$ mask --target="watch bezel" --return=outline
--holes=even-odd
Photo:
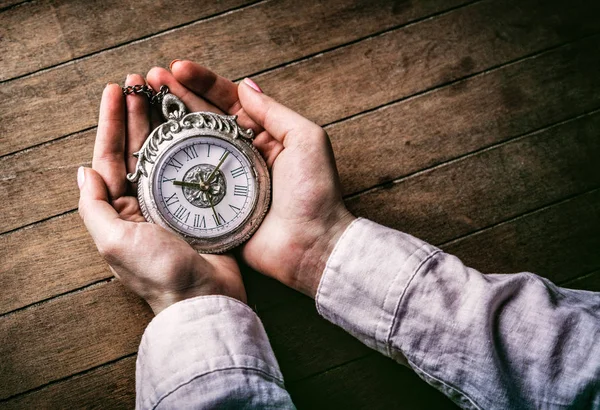
[[[141,150],[137,153],[138,161],[135,173],[127,175],[129,180],[138,184],[137,193],[141,211],[147,221],[157,224],[181,237],[200,253],[223,253],[241,244],[250,238],[258,228],[267,213],[270,203],[271,187],[269,171],[264,160],[258,151],[252,144],[253,131],[241,129],[235,121],[236,117],[204,112],[185,113],[185,106],[175,97],[170,95],[171,99],[170,104],[178,104],[181,109],[169,115],[169,120],[153,130]],[[189,139],[203,136],[217,138],[232,144],[243,155],[247,158],[255,177],[256,193],[250,213],[240,224],[238,228],[218,236],[203,238],[191,235],[170,224],[163,216],[158,207],[153,192],[154,176],[164,155],[177,145]]]

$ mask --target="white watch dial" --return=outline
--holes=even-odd
[[[249,159],[231,143],[221,138],[210,136],[198,136],[188,138],[178,143],[165,152],[156,164],[152,188],[154,200],[159,213],[169,226],[182,233],[196,237],[212,238],[226,234],[241,226],[253,210],[257,194],[256,177]]]

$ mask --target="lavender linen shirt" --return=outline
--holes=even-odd
[[[316,297],[317,309],[322,316],[343,328],[368,346],[412,368],[422,378],[464,408],[491,409],[600,408],[600,293],[560,288],[532,273],[484,275],[463,265],[459,259],[409,235],[379,225],[359,218],[343,234],[328,261]],[[172,305],[156,316],[145,331],[139,350],[136,373],[137,409],[264,408],[294,408],[261,322],[252,310],[242,303],[223,296],[209,296],[191,299]]]

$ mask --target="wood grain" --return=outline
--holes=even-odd
[[[0,15],[3,23],[0,27],[0,51],[3,57],[3,69],[0,75],[0,81],[26,74],[146,36],[238,7],[252,2],[252,0],[223,0],[216,2],[204,2],[200,5],[195,0],[181,0],[176,3],[145,0],[74,1],[70,0],[62,0],[56,1],[42,0],[24,4],[6,11]]]
[[[50,385],[40,390],[21,396],[0,404],[4,410],[42,409],[57,409],[61,408],[110,410],[127,409],[133,409],[135,405],[135,365],[136,355],[121,360],[115,363],[95,369],[83,375],[78,375],[64,381]]]
[[[590,34],[600,31],[600,23],[596,17],[586,17],[586,13],[591,11],[589,2],[577,0],[567,12],[562,2],[534,0],[519,1],[511,0],[481,2],[432,19],[381,35],[291,66],[274,70],[256,78],[260,86],[264,84],[266,93],[320,124],[327,124],[440,85]],[[600,11],[600,3],[591,8]]]
[[[297,383],[288,383],[287,386],[294,402],[298,409],[389,409],[396,408],[417,410],[418,409],[457,409],[455,405],[440,392],[427,385],[411,370],[379,354],[371,354],[363,358]]]
[[[407,7],[398,7],[398,3],[388,0],[380,0],[374,3],[367,0],[323,2],[319,1],[299,3],[293,0],[266,2],[194,24],[137,42],[132,43],[29,76],[4,83],[0,91],[0,135],[10,134],[12,138],[0,139],[0,156],[94,126],[102,88],[110,81],[122,83],[127,73],[138,72],[144,74],[155,65],[167,66],[174,58],[186,58],[199,61],[227,77],[238,78],[352,41],[451,7],[467,0],[439,0],[412,3]]]
[[[466,239],[457,240],[443,246],[444,250],[461,258],[466,265],[490,273],[507,273],[523,271],[533,272],[559,283],[575,278],[583,273],[592,271],[600,266],[600,193],[600,189],[564,202],[559,205],[541,209],[529,214],[471,235]]]
[[[123,352],[131,353],[136,351],[143,331],[152,316],[150,309],[136,296],[126,291],[118,282],[114,281],[91,289],[53,300],[37,307],[21,311],[2,317],[0,321],[0,348],[4,358],[0,363],[0,399],[38,386],[123,356]]]
[[[352,192],[376,183],[388,182],[407,174],[568,117],[580,114],[600,105],[600,87],[591,72],[600,62],[596,39],[582,41],[492,72],[327,127],[333,143],[344,191]],[[0,237],[0,268],[5,274],[0,276],[0,286],[15,297],[0,299],[0,312],[14,309],[110,276],[100,260],[77,216],[71,215],[58,222],[47,221],[20,234],[14,232]],[[88,131],[4,159],[0,164],[0,173],[5,181],[0,187],[0,196],[5,197],[6,210],[0,217],[0,227],[12,228],[76,208],[78,199],[75,177],[77,166],[89,161],[94,132]],[[372,139],[372,143],[364,144],[364,135]],[[401,160],[389,161],[397,155],[401,152]],[[402,135],[395,137],[396,130],[402,130]],[[64,255],[57,261],[55,254]],[[362,158],[358,167],[356,158]]]
[[[15,6],[19,4],[20,3],[25,3],[29,0],[0,0],[0,9],[6,9],[12,6]]]
[[[387,226],[413,234],[429,242],[441,243],[486,227],[569,196],[600,187],[600,175],[597,171],[597,159],[600,154],[600,141],[597,137],[597,131],[600,124],[600,112],[580,119],[562,124],[532,135],[514,140],[499,147],[485,150],[477,154],[384,186],[346,201],[349,209],[357,215],[363,216]]]
[[[0,272],[0,286],[10,297],[0,298],[0,313],[4,313],[89,284],[113,276],[98,253],[96,247],[77,213],[72,213],[0,237]]]
[[[413,373],[375,354],[317,316],[311,301],[297,294],[299,300],[265,315],[260,312],[286,377],[287,384],[297,404],[304,407],[321,401],[325,404],[344,403],[344,391],[359,403],[374,397],[381,397],[384,403],[393,403],[400,398],[406,398],[408,408],[418,408],[419,399],[426,405],[431,399],[438,403],[439,396]],[[598,210],[598,191],[594,191],[498,225],[486,231],[464,237],[443,247],[447,252],[455,252],[460,257],[470,256],[468,262],[490,273],[490,266],[500,267],[496,270],[506,271],[513,265],[502,257],[509,254],[522,261],[534,256],[542,264],[544,271],[535,271],[553,279],[563,276],[563,270],[579,276],[589,264],[588,252],[589,228],[584,225],[594,210],[589,208],[590,203]],[[20,397],[7,403],[8,408],[18,408],[25,403],[27,408],[36,408],[44,403],[54,403],[62,397],[73,400],[81,395],[82,407],[92,406],[105,400],[110,403],[131,402],[134,396],[133,357],[118,362],[80,376],[53,384],[40,390]],[[580,288],[598,290],[598,272],[581,279]],[[321,371],[363,355],[367,357],[348,365],[312,377],[302,378],[313,372]],[[507,232],[523,232],[529,242],[525,247],[518,238],[511,237]],[[567,270],[560,257],[570,258],[570,252],[575,252]],[[491,243],[500,244],[491,252],[481,252]],[[122,387],[114,391],[103,387],[111,382]],[[547,231],[549,226],[557,226],[552,235],[535,234]],[[580,252],[578,247],[557,246],[555,244],[584,244]],[[397,382],[411,387],[399,394]],[[127,333],[122,337],[136,339],[140,336]],[[478,244],[483,244],[476,252],[468,253]],[[579,207],[589,213],[574,213]],[[572,229],[561,228],[572,222]],[[129,315],[129,309],[124,309],[122,315]],[[259,289],[249,290],[249,297]],[[90,316],[96,313],[88,308],[87,312]],[[577,256],[584,256],[580,265]],[[541,267],[530,262],[529,267]],[[312,395],[305,395],[306,391],[313,391]],[[364,407],[358,404],[349,408]],[[121,320],[119,315],[112,320]],[[330,399],[322,398],[331,394]],[[514,271],[522,270],[518,266]]]
[[[86,286],[91,283],[112,277],[110,270],[98,253],[96,247],[77,213],[71,213],[7,235],[0,236],[0,272],[0,288],[12,297],[0,298],[0,314],[10,311],[71,290]],[[259,312],[279,303],[290,301],[297,297],[297,293],[271,279],[258,274],[246,267],[242,267],[245,285],[249,295],[248,304]]]
[[[600,106],[600,79],[593,74],[600,61],[600,37],[593,37],[505,68],[491,72],[446,88],[398,103],[327,128],[333,142],[345,194],[352,193],[448,159],[536,128],[580,114]],[[90,130],[31,150],[6,157],[0,163],[0,173],[3,183],[0,187],[0,196],[7,198],[7,211],[0,215],[0,233],[76,208],[78,193],[76,185],[65,181],[73,180],[78,166],[90,162],[95,130]],[[334,100],[339,93],[324,88],[314,100]],[[340,74],[339,70],[334,69],[319,76],[333,83]],[[385,159],[396,156],[398,152],[406,153],[402,161],[390,161]],[[310,84],[305,84],[301,95],[312,93]],[[364,135],[369,135],[369,143],[365,144]],[[356,166],[357,158],[361,158],[361,166]],[[33,206],[20,206],[28,202]],[[296,65],[287,69],[294,71]]]
[[[402,181],[389,190],[376,190],[352,202],[361,206],[368,202],[379,203],[380,208],[372,205],[365,209],[394,215],[408,227],[407,231],[419,237],[429,237],[435,244],[526,212],[562,198],[600,186],[599,176],[585,170],[595,163],[600,145],[595,132],[600,124],[600,114],[595,114],[492,148]],[[0,355],[11,359],[0,364],[0,397],[5,397],[133,353],[149,315],[142,302],[123,291],[118,283],[110,282],[27,309],[0,318]],[[310,300],[300,298],[293,302],[261,314],[282,367],[291,381],[321,371],[365,353],[366,348],[317,316]],[[531,198],[514,201],[525,192],[531,193]],[[48,360],[60,360],[56,366],[47,366]],[[544,188],[544,195],[535,191],[535,187]],[[421,217],[421,211],[430,216],[426,221]],[[388,202],[381,198],[390,195]]]
[[[587,290],[596,292],[600,292],[600,270],[596,270],[596,271],[566,283],[562,286],[569,288]]]
[[[595,73],[600,61],[600,38],[592,38],[548,52],[514,64],[454,84],[327,127],[333,145],[344,194],[351,194],[443,162],[464,154],[600,107],[600,79]]]

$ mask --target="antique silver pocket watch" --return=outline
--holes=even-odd
[[[148,86],[130,86],[123,89],[125,94],[135,93],[148,95],[152,102],[161,103],[165,122],[152,131],[140,150],[134,154],[138,159],[135,172],[127,175],[128,180],[137,184],[139,204],[145,219],[180,235],[198,251],[204,253],[222,253],[244,242],[255,232],[267,212],[270,201],[270,178],[266,163],[252,144],[254,134],[251,129],[243,130],[236,122],[237,116],[228,116],[207,112],[187,112],[185,105],[164,86],[155,96]]]

